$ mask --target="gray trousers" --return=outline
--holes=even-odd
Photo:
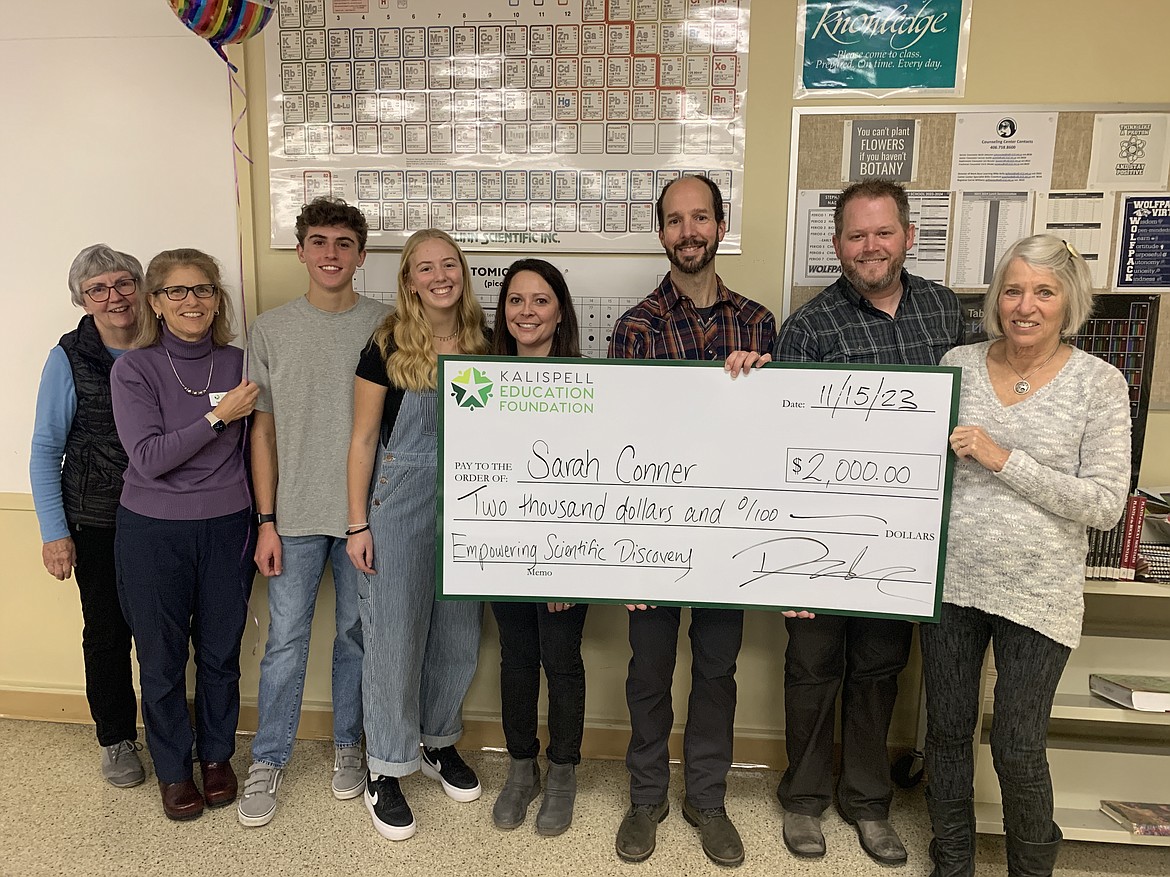
[[[994,717],[990,737],[993,762],[1001,787],[1005,829],[1009,836],[1031,843],[1048,843],[1052,838],[1053,792],[1046,752],[1047,727],[1056,689],[1071,650],[1034,630],[980,610],[944,603],[939,624],[921,624],[920,631],[926,688],[928,725],[925,755],[930,791],[936,800],[956,800],[972,798],[974,766],[972,740],[982,704],[979,687],[982,664],[989,642],[993,646],[997,676],[994,698]]]
[[[700,810],[724,805],[726,778],[732,759],[736,689],[734,674],[742,638],[743,612],[739,610],[692,608],[689,633],[692,651],[691,686],[684,737],[684,773],[687,799]],[[654,804],[666,799],[669,781],[668,744],[674,718],[671,693],[676,660],[680,607],[661,607],[629,613],[629,636],[632,652],[626,686],[632,733],[626,760],[630,776],[630,796],[633,804]]]

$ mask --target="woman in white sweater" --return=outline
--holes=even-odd
[[[1051,875],[1062,835],[1053,821],[1053,793],[1045,751],[1048,718],[1060,676],[1082,628],[1086,527],[1111,529],[1123,513],[1130,476],[1130,409],[1127,383],[1117,368],[1064,342],[1081,328],[1092,307],[1091,281],[1085,262],[1071,246],[1050,235],[1036,235],[1014,243],[997,267],[984,302],[984,323],[990,341],[952,349],[941,363],[963,368],[959,421],[949,440],[956,456],[941,621],[920,627],[928,710],[926,760],[934,877],[969,877],[974,874],[973,738],[980,706],[979,676],[989,642],[993,645],[997,672],[991,750],[1002,793],[1009,876]]]

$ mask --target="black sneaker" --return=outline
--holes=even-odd
[[[412,812],[401,791],[398,778],[378,775],[371,772],[367,777],[364,799],[367,808],[371,815],[375,828],[381,836],[394,841],[406,840],[415,834],[416,826]]]
[[[441,782],[444,792],[452,799],[461,802],[469,802],[478,799],[483,791],[475,773],[463,760],[453,745],[438,749],[423,746],[421,770],[427,776]]]

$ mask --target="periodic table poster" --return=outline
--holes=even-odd
[[[302,203],[324,194],[356,204],[369,219],[371,248],[396,248],[420,228],[441,227],[470,251],[660,253],[653,206],[662,186],[683,173],[705,173],[719,185],[727,205],[728,232],[720,250],[740,253],[749,0],[279,0],[276,18],[265,31],[273,247],[293,247],[293,225]]]

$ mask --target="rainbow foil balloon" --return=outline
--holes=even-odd
[[[273,15],[275,0],[168,0],[173,11],[190,30],[210,43],[217,53],[227,62],[222,46],[242,42],[258,34],[267,24]]]

